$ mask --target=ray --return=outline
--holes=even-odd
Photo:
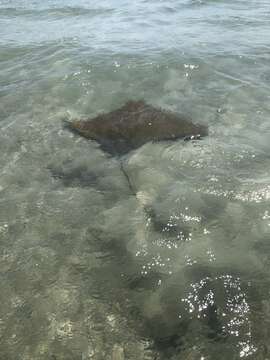
[[[160,226],[157,222],[157,219],[151,206],[144,203],[143,199],[138,196],[138,192],[126,169],[125,163],[126,159],[125,155],[148,142],[155,141],[176,140],[182,138],[189,140],[192,139],[199,139],[208,134],[208,130],[206,126],[193,123],[191,120],[179,114],[153,107],[141,100],[139,101],[129,101],[120,108],[87,120],[76,120],[64,123],[69,130],[87,139],[94,140],[99,144],[101,149],[113,156],[119,157],[119,161],[120,169],[125,177],[131,194],[135,196],[147,217],[152,219],[153,225]]]
[[[67,127],[74,132],[88,139],[94,140],[100,144],[101,149],[112,155],[117,156],[123,155],[151,141],[174,140],[182,138],[189,139],[197,139],[208,134],[208,130],[206,126],[192,123],[190,119],[186,118],[179,114],[154,107],[141,100],[139,101],[129,101],[121,107],[108,113],[102,114],[94,118],[86,120],[76,120],[66,123]]]
[[[125,167],[125,162],[128,158],[126,154],[149,142],[177,140],[182,138],[187,140],[198,139],[208,134],[208,130],[206,126],[193,123],[191,120],[179,114],[157,108],[147,104],[143,101],[129,101],[121,107],[108,113],[102,114],[87,120],[75,120],[65,124],[70,130],[87,139],[96,141],[100,146],[100,148],[111,155],[119,158],[120,169],[125,177],[131,193],[137,198],[139,207],[143,212],[145,222],[145,226],[139,226],[136,236],[138,243],[147,242],[148,232],[150,223],[152,230],[162,232],[166,225],[162,222],[152,206],[144,201],[139,194]],[[172,317],[168,320],[168,315],[177,313],[179,304],[176,305],[176,309],[164,306],[164,313],[165,315],[153,312],[153,317],[145,314],[145,308],[148,301],[140,300],[138,305],[138,297],[136,294],[136,301],[144,328],[143,337],[152,338],[156,347],[159,352],[166,354],[173,348],[179,347],[179,344],[186,331],[186,320],[179,322],[178,318],[172,321]],[[157,279],[163,278],[161,273],[152,273],[145,277],[141,275],[133,277],[128,285],[129,290],[137,292],[143,290],[150,290],[155,291],[156,287]],[[209,321],[213,319],[214,326],[220,326],[216,318],[210,314]],[[163,328],[162,334],[157,330]],[[128,256],[128,250],[125,256]]]

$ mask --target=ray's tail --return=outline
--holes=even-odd
[[[137,196],[137,192],[131,181],[129,176],[126,170],[124,165],[125,161],[125,159],[120,159],[120,166],[121,170],[125,177],[127,181],[129,189],[130,189],[131,194],[135,196],[136,198]]]

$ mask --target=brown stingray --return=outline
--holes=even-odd
[[[81,120],[76,120],[66,123],[69,129],[88,139],[94,140],[98,142],[102,149],[113,155],[124,155],[150,141],[175,140],[180,138],[193,139],[197,139],[208,134],[207,126],[193,124],[190,119],[185,118],[179,114],[160,109],[157,109],[143,101],[129,101],[125,105],[118,109],[85,121]],[[166,313],[157,314],[152,318],[147,315],[144,319],[145,302],[142,306],[143,311],[139,311],[139,315],[146,327],[144,334],[148,337],[152,337],[158,349],[165,352],[168,348],[168,353],[173,348],[179,347],[181,337],[185,332],[186,327],[185,322],[167,321],[168,315],[172,314],[172,304],[165,307]],[[154,230],[160,229],[162,231],[167,227],[167,223],[162,224],[151,205],[145,205],[137,195],[136,186],[134,186],[124,165],[125,157],[120,157],[120,167],[127,180],[131,193],[136,197],[147,217],[147,227],[150,219]],[[160,273],[150,273],[149,277],[140,276],[129,282],[129,289],[135,291],[136,307],[138,306],[138,289],[147,290],[155,289],[157,281],[165,277]],[[128,252],[124,246],[125,252],[125,257],[128,257]],[[87,181],[92,180],[86,176]],[[117,254],[119,254],[119,249],[117,246]],[[162,326],[163,330],[158,332]],[[123,262],[119,262],[122,267]],[[181,229],[182,232],[186,230]]]
[[[113,155],[122,155],[127,153],[132,150],[137,148],[150,141],[171,140],[182,138],[198,138],[207,134],[207,126],[193,124],[190,119],[185,118],[179,114],[164,110],[155,108],[147,104],[143,101],[128,101],[125,105],[118,109],[98,116],[92,119],[86,120],[75,120],[67,124],[68,128],[86,138],[94,140],[98,142],[102,149]]]

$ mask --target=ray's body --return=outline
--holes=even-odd
[[[122,155],[141,146],[146,143],[151,141],[172,140],[183,138],[197,138],[207,135],[207,128],[202,125],[193,124],[190,119],[185,118],[178,114],[160,109],[157,109],[152,106],[147,104],[143,101],[128,101],[125,105],[118,109],[98,116],[92,119],[86,120],[75,120],[68,123],[68,127],[73,131],[88,139],[94,140],[98,142],[103,150],[113,155]]]

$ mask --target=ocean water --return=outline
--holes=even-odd
[[[270,2],[265,0],[141,0],[135,1],[117,0],[0,0],[0,285],[0,359],[11,360],[125,360],[183,359],[187,360],[270,359],[270,85]],[[118,159],[109,157],[96,143],[77,137],[63,128],[63,119],[86,118],[115,109],[131,99],[143,99],[150,104],[190,116],[195,122],[209,126],[209,136],[198,142],[184,141],[149,143],[127,155],[122,161],[137,195],[131,193]],[[146,216],[142,204],[151,207],[153,216]]]

